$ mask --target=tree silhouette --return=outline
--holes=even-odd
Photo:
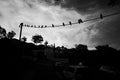
[[[48,41],[46,41],[44,43],[46,47],[48,45]]]
[[[32,35],[32,40],[37,46],[38,43],[42,43],[43,41],[43,37],[41,35],[37,34],[33,36]]]
[[[24,42],[28,41],[26,40],[28,39],[24,36],[21,40]]]
[[[80,45],[75,45],[76,49],[79,50],[88,50],[88,49],[86,45],[78,44]]]
[[[6,30],[0,26],[0,39],[7,37],[6,36]]]
[[[7,38],[11,39],[17,34],[13,31],[10,32],[8,32],[7,37]]]

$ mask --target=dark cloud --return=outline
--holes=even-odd
[[[97,24],[98,25],[92,25],[86,28],[85,30],[88,35],[95,31],[95,30],[99,32],[93,36],[92,35],[91,42],[97,46],[98,45],[105,45],[107,44],[115,48],[120,49],[120,35],[119,37],[120,31],[120,19],[119,21],[120,15],[116,17],[117,16],[115,16],[108,18],[101,22],[96,23],[97,22],[92,22]],[[81,14],[86,14],[91,15],[87,18],[92,18],[100,12],[102,12],[104,14],[109,14],[113,13],[117,11],[120,11],[120,4],[119,6],[120,1],[118,0],[66,0],[66,4],[62,4],[63,9],[64,8],[73,9],[77,11]],[[80,34],[79,32],[78,34]]]
[[[105,9],[112,8],[108,5],[110,2],[110,0],[65,0],[66,2],[66,4],[62,4],[62,7],[67,8],[74,8],[75,10],[85,14],[92,13],[93,13],[101,9]],[[119,3],[117,1],[119,0],[113,0],[117,3]],[[119,4],[115,4],[117,5]]]
[[[94,36],[91,40],[93,43],[97,43],[97,45],[101,45],[108,44],[113,47],[119,49],[120,49],[120,19],[119,21],[120,17],[120,13],[118,16],[114,17],[107,18],[111,20],[109,21],[107,20],[98,24],[97,23],[96,29],[99,30],[98,34]]]
[[[48,3],[48,4],[55,5],[60,5],[65,3],[65,0],[42,0],[44,1]]]

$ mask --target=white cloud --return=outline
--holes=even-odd
[[[62,24],[62,22],[68,23],[70,21],[75,22],[80,18],[84,19],[88,16],[86,15],[82,15],[75,11],[76,10],[71,10],[63,8],[62,8],[59,6],[50,5],[46,3],[41,0],[39,2],[35,0],[34,1],[30,0],[4,0],[6,1],[0,0],[0,11],[2,14],[2,18],[0,18],[0,24],[8,30],[15,30],[15,31],[17,34],[16,38],[18,38],[19,34],[19,29],[18,25],[22,22],[29,24],[44,25],[58,24]],[[91,33],[88,34],[88,30],[86,33],[85,29],[92,24],[83,23],[85,24],[79,24],[66,27],[55,28],[39,29],[27,28],[23,28],[23,36],[29,37],[28,38],[29,42],[31,40],[31,36],[35,34],[41,34],[44,38],[44,39],[49,41],[51,43],[55,43],[58,45],[64,45],[73,46],[74,44],[81,43],[86,44],[90,44],[89,41],[92,35],[96,33],[98,31],[91,30]]]

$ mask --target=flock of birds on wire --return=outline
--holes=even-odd
[[[19,27],[25,27],[38,28],[44,28],[55,27],[66,26],[75,24],[79,24],[89,21],[100,19],[102,19],[106,17],[110,17],[111,16],[120,14],[120,12],[115,12],[117,13],[113,13],[108,15],[102,15],[104,14],[100,13],[99,17],[94,18],[86,20],[78,19],[78,22],[74,22],[73,24],[70,20],[68,24],[65,24],[64,22],[60,25],[56,25],[52,24],[51,26],[43,25],[39,26],[41,25],[36,26],[38,25],[30,25],[22,23],[21,22]]]

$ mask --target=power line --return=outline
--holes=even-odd
[[[23,27],[27,27],[40,28],[48,28],[53,27],[54,29],[54,27],[67,26],[76,24],[80,24],[86,22],[95,20],[100,19],[107,18],[105,17],[110,17],[115,15],[119,15],[120,13],[120,12],[116,12],[116,13],[109,14],[107,15],[103,15],[102,12],[99,16],[99,17],[94,18],[85,20],[79,19],[78,18],[78,22],[73,22],[73,24],[70,20],[68,24],[65,24],[64,22],[60,25],[56,25],[52,24],[51,26],[44,25],[46,26],[43,25],[39,26],[41,25],[35,26],[37,25],[31,25],[20,23],[19,28],[20,26],[20,31],[19,40],[21,40],[22,32]]]
[[[79,24],[90,21],[101,19],[109,17],[116,15],[119,15],[120,13],[120,12],[115,12],[117,13],[113,13],[106,15],[102,15],[104,14],[100,13],[99,17],[88,19],[86,20],[78,19],[78,22],[73,22],[69,21],[69,23],[65,24],[64,22],[60,25],[56,25],[52,24],[51,26],[43,25],[39,26],[41,25],[35,26],[37,25],[28,25],[24,24],[23,27],[27,27],[40,28],[47,28],[54,27],[52,28],[56,27],[67,26],[77,24]]]

